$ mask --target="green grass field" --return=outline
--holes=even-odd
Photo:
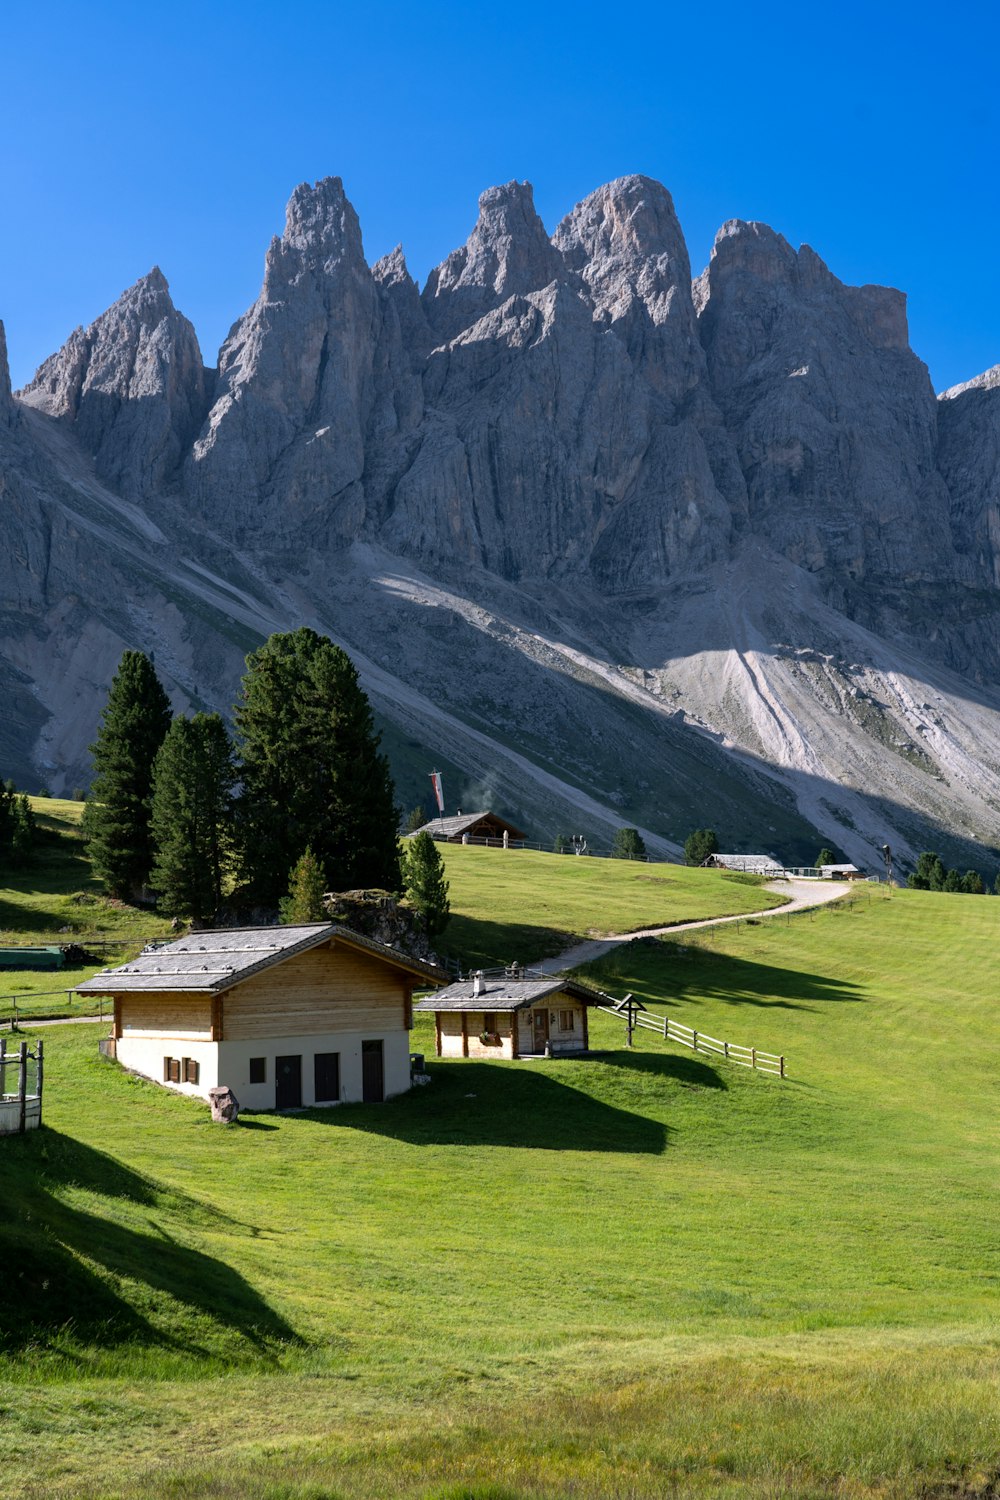
[[[592,1058],[528,1063],[433,1063],[430,1087],[387,1104],[281,1117],[255,1115],[231,1131],[212,1126],[205,1108],[129,1077],[96,1056],[97,1026],[47,1030],[46,1129],[0,1143],[3,1492],[25,1496],[222,1497],[224,1500],[994,1500],[1000,1463],[994,954],[1000,901],[962,896],[858,891],[850,906],[621,948],[591,972],[617,995],[626,989],[702,1031],[786,1054],[786,1084],[640,1037],[630,1055],[619,1022],[594,1017]],[[514,897],[476,871],[485,922],[524,921],[526,863]],[[545,910],[545,927],[580,931],[581,919],[568,906]],[[478,918],[456,861],[448,872],[470,921]],[[429,1023],[422,1018],[413,1047],[434,1051]]]
[[[766,890],[756,878],[678,866],[442,844],[453,916],[440,943],[467,962],[494,965],[514,961],[528,963],[557,954],[583,938],[765,909],[781,904],[782,897]]]

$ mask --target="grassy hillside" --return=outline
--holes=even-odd
[[[785,1085],[643,1039],[632,1055],[622,1050],[618,1022],[595,1018],[596,1058],[525,1064],[437,1062],[431,1087],[383,1106],[250,1119],[229,1132],[209,1124],[206,1110],[98,1061],[91,1027],[49,1030],[47,1129],[0,1145],[3,1202],[18,1209],[2,1234],[6,1486],[30,1495],[216,1496],[262,1500],[383,1495],[459,1500],[681,1496],[987,1500],[1000,1446],[996,1403],[998,1083],[990,1048],[995,1006],[990,980],[1000,901],[902,891],[807,916],[620,950],[598,970],[602,980],[713,1034],[785,1052],[793,1077]],[[433,1051],[427,1021],[413,1043]]]
[[[514,960],[527,963],[556,954],[583,938],[738,913],[760,911],[780,904],[783,898],[764,889],[754,877],[678,866],[442,844],[453,916],[440,944],[470,962],[494,965]]]
[[[0,872],[0,944],[44,944],[99,940],[125,944],[107,949],[108,962],[127,959],[145,940],[169,934],[170,922],[152,912],[106,898],[93,874],[79,826],[85,804],[68,800],[32,797],[31,802],[41,836],[32,858],[21,870]],[[80,1005],[68,998],[65,990],[98,970],[103,964],[46,972],[0,970],[0,1017],[10,1012],[10,995],[17,995],[19,1008],[44,1014],[69,1012]]]

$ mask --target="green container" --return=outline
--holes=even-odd
[[[63,968],[65,960],[60,947],[0,947],[0,969],[11,970],[54,970]]]

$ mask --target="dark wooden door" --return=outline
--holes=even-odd
[[[316,1053],[314,1059],[314,1096],[316,1103],[340,1101],[340,1082],[339,1075],[340,1053]]]
[[[381,1102],[384,1098],[384,1065],[382,1040],[362,1040],[362,1070],[363,1102]]]
[[[543,1011],[534,1011],[533,1016],[533,1045],[535,1053],[543,1053],[549,1038],[549,1021],[548,1010]]]
[[[302,1055],[276,1057],[275,1066],[275,1081],[276,1093],[275,1106],[278,1111],[302,1107]]]

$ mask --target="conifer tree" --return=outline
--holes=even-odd
[[[637,829],[632,827],[623,827],[616,830],[611,849],[611,855],[615,858],[627,858],[632,859],[645,858],[647,851],[643,840]]]
[[[323,920],[326,915],[323,903],[326,886],[322,865],[308,846],[290,872],[287,896],[279,902],[280,921],[287,925],[307,924]]]
[[[214,913],[221,902],[223,873],[231,840],[232,794],[235,778],[231,747],[225,726],[219,714],[197,713],[191,720],[179,715],[173,721],[154,762],[151,825],[155,852],[150,884],[159,896],[158,904],[164,912],[204,920]]]
[[[114,676],[91,755],[95,772],[84,814],[83,829],[88,839],[94,870],[110,895],[123,898],[141,895],[152,866],[153,851],[150,824],[153,762],[169,727],[171,715],[169,700],[148,657],[140,651],[126,651]]]
[[[715,830],[710,828],[695,829],[685,841],[684,848],[685,858],[688,865],[700,865],[712,854],[717,853],[719,848],[717,836]]]
[[[826,866],[836,863],[833,852],[828,846],[824,846],[818,853],[814,862],[814,867],[819,868]]]
[[[387,758],[381,753],[370,706],[349,656],[327,638],[306,627],[274,636],[249,658],[235,717],[239,733],[243,792],[240,802],[241,866],[255,899],[274,904],[283,895],[289,871],[308,846],[316,853],[333,890],[369,887],[396,890],[400,887],[397,807]]]
[[[28,796],[17,793],[13,782],[0,784],[0,863],[15,867],[23,865],[30,859],[37,839],[37,826]]]
[[[405,848],[404,875],[407,899],[422,918],[427,934],[432,937],[442,932],[450,919],[449,884],[445,877],[443,860],[432,836],[425,831],[408,838]]]

